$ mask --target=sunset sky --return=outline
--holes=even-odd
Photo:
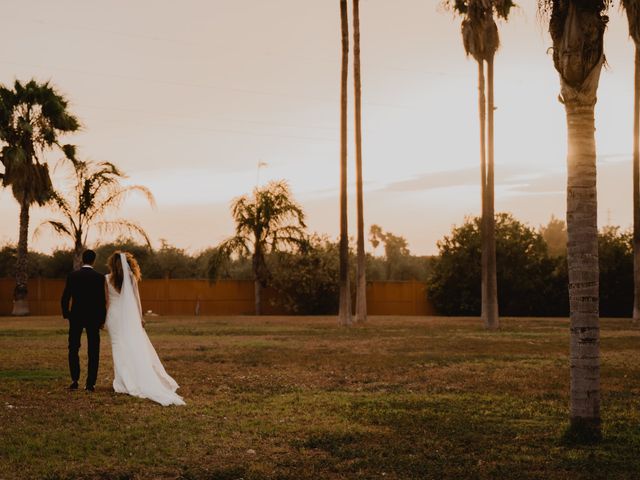
[[[193,252],[220,241],[232,233],[229,202],[269,179],[287,179],[307,214],[310,230],[338,236],[340,24],[338,0],[231,0],[135,1],[26,0],[3,3],[3,27],[0,31],[0,82],[7,84],[17,79],[50,80],[70,99],[71,108],[82,121],[83,131],[64,140],[79,145],[81,158],[114,162],[131,176],[126,182],[144,184],[154,192],[158,205],[155,211],[133,197],[117,215],[139,221],[159,247],[161,238]],[[375,223],[408,239],[412,254],[436,254],[436,241],[467,216],[479,214],[479,173],[476,63],[463,54],[459,20],[443,10],[435,0],[361,0],[365,206],[365,228]],[[558,100],[558,79],[549,54],[550,39],[532,0],[523,0],[508,24],[499,24],[502,44],[496,60],[496,211],[508,211],[537,228],[552,216],[565,217],[565,116]],[[602,73],[597,111],[599,223],[631,226],[631,150],[633,79],[633,49],[622,13],[614,5],[606,38],[607,70]],[[0,243],[17,241],[19,209],[9,191],[0,192]],[[30,243],[33,248],[45,251],[70,244],[46,234]],[[33,208],[32,229],[49,214],[46,209]],[[351,208],[350,233],[355,236],[355,209]],[[65,168],[59,168],[55,179],[61,186]],[[257,176],[258,161],[267,163]],[[350,152],[351,180],[355,157]]]

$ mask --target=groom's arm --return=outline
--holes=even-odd
[[[71,298],[71,285],[70,275],[68,275],[66,281],[64,290],[61,299],[61,305],[63,318],[69,319],[70,315],[70,310],[69,306]]]

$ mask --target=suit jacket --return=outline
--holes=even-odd
[[[101,326],[106,320],[105,276],[88,267],[83,267],[73,272],[68,275],[64,291],[61,300],[63,318],[82,321],[87,325]]]

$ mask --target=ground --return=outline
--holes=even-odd
[[[0,479],[276,479],[330,479],[363,478],[408,479],[514,478],[523,479],[637,478],[640,467],[640,330],[631,328],[629,319],[602,320],[602,408],[604,439],[598,446],[576,447],[560,441],[568,422],[568,323],[566,319],[503,319],[501,332],[485,332],[477,318],[373,317],[365,327],[340,328],[333,317],[153,317],[146,328],[168,372],[179,382],[187,407],[162,407],[148,401],[113,393],[111,355],[108,334],[103,334],[99,377],[96,393],[67,391],[66,322],[54,317],[0,318]],[[86,341],[83,337],[83,375],[86,371]]]

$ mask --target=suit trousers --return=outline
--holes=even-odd
[[[71,378],[73,382],[78,382],[80,375],[80,371],[79,352],[81,344],[82,331],[86,328],[88,348],[88,370],[86,384],[88,386],[94,386],[96,382],[99,363],[100,343],[100,330],[98,325],[87,324],[80,320],[74,319],[69,319],[68,349],[68,359]]]

